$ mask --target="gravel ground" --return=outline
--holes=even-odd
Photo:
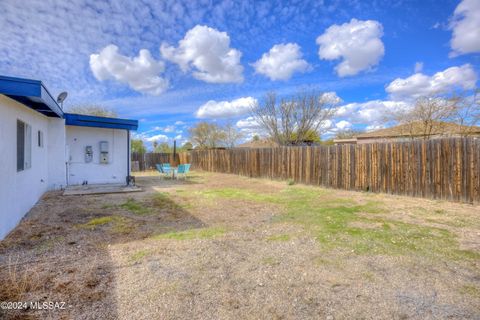
[[[136,182],[146,191],[129,194],[66,196],[53,192],[46,195],[11,234],[0,245],[0,301],[66,301],[66,310],[46,310],[0,311],[0,318],[11,319],[356,319],[480,319],[480,207],[469,205],[393,196],[343,191],[325,191],[326,196],[336,200],[347,199],[357,204],[380,203],[384,209],[374,213],[377,224],[355,223],[356,228],[378,228],[390,218],[407,225],[418,225],[455,234],[453,246],[468,253],[465,259],[420,254],[414,250],[393,254],[360,253],[339,246],[326,248],[304,225],[279,219],[289,209],[282,202],[264,201],[258,196],[271,197],[278,196],[286,187],[308,192],[318,192],[320,188],[296,186],[290,187],[283,182],[195,171],[189,181],[162,180],[152,172],[139,175]],[[211,190],[224,193],[219,197]],[[372,215],[361,211],[359,215]]]

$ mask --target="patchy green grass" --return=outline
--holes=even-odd
[[[371,272],[363,272],[362,275],[363,278],[368,281],[371,282],[375,279],[375,274]]]
[[[63,236],[54,236],[54,237],[47,239],[46,239],[35,246],[35,248],[39,253],[44,252],[50,250],[56,246],[57,245],[62,245],[65,240],[65,237]]]
[[[280,234],[278,235],[273,235],[266,238],[266,240],[271,241],[289,241],[291,239],[290,235],[286,234]]]
[[[151,213],[151,209],[146,206],[142,203],[130,197],[127,201],[120,205],[120,207],[133,213],[137,215],[147,215]]]
[[[460,291],[462,294],[466,294],[478,299],[479,297],[480,299],[480,289],[477,287],[473,285],[464,285],[460,290]]]
[[[150,250],[140,250],[136,252],[129,257],[129,261],[134,263],[142,260],[146,257],[150,255],[151,254]]]
[[[276,221],[293,223],[302,225],[304,229],[315,237],[324,249],[343,249],[359,254],[384,254],[393,255],[416,254],[438,258],[447,258],[455,260],[468,259],[480,259],[480,254],[473,251],[460,250],[456,235],[446,229],[399,221],[384,217],[380,214],[389,210],[379,201],[370,201],[360,204],[352,199],[341,198],[336,196],[334,191],[312,187],[298,186],[290,186],[275,194],[254,192],[246,189],[232,188],[215,189],[198,192],[206,198],[223,198],[273,203],[280,206],[284,213],[276,217]]]
[[[209,227],[207,228],[193,229],[187,230],[156,235],[150,238],[155,239],[165,239],[184,240],[201,239],[205,239],[214,238],[222,235],[226,233],[225,229],[221,227]]]
[[[180,210],[184,207],[188,207],[188,205],[182,206],[173,201],[168,193],[162,192],[157,192],[150,198],[144,202],[139,201],[132,198],[128,199],[127,201],[120,205],[120,207],[133,213],[137,215],[150,215],[155,213],[159,209],[176,210]]]
[[[90,220],[86,223],[82,225],[80,225],[81,227],[95,229],[96,226],[99,226],[104,225],[110,223],[114,220],[114,216],[106,216],[104,217],[94,218]]]
[[[197,195],[200,195],[208,199],[223,198],[244,200],[260,202],[275,202],[279,199],[276,195],[264,194],[244,189],[234,188],[223,188],[217,189],[205,190],[196,192]]]
[[[271,266],[278,265],[280,264],[280,261],[277,259],[273,257],[266,257],[262,259],[261,263],[267,265]]]
[[[152,198],[153,204],[155,208],[162,209],[176,210],[181,209],[181,206],[179,205],[171,199],[168,193],[161,192],[157,192]]]
[[[114,223],[111,230],[113,233],[120,234],[129,234],[135,231],[136,227],[135,223],[132,220],[125,217],[116,216]]]
[[[135,228],[130,219],[121,216],[111,215],[113,216],[108,216],[96,218],[91,219],[91,220],[84,224],[78,225],[81,228],[87,229],[94,230],[98,227],[108,225],[112,233],[127,234],[132,232]]]

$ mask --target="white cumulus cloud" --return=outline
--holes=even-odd
[[[346,119],[355,124],[363,124],[376,125],[384,122],[386,117],[396,111],[411,107],[409,103],[403,101],[377,100],[372,100],[361,103],[350,103],[339,107],[335,115],[337,117]]]
[[[237,121],[236,126],[241,129],[259,129],[260,127],[260,125],[257,120],[253,117],[248,117],[244,119],[242,119]]]
[[[473,68],[470,64],[466,64],[459,67],[455,66],[436,73],[431,76],[426,75],[422,73],[417,73],[407,78],[398,78],[393,81],[386,87],[386,91],[390,94],[392,98],[396,100],[417,98],[423,96],[438,94],[455,88],[472,89],[476,86],[477,76]]]
[[[378,63],[384,54],[385,50],[381,38],[383,35],[383,27],[379,22],[371,20],[364,21],[353,19],[348,23],[340,25],[332,25],[321,35],[315,40],[319,47],[318,55],[321,59],[330,60],[343,59],[341,63],[336,66],[336,72],[341,77],[355,75],[364,70],[370,69]]]
[[[248,113],[251,108],[256,104],[257,100],[252,97],[245,97],[237,99],[230,101],[219,101],[211,100],[199,107],[196,113],[197,118],[223,118],[242,115],[243,114]]]
[[[168,87],[168,81],[159,76],[164,70],[165,66],[163,62],[154,60],[149,51],[145,49],[140,50],[139,56],[132,58],[122,55],[118,52],[118,47],[114,45],[108,45],[97,54],[90,54],[90,67],[96,79],[102,81],[110,79],[127,84],[134,90],[140,92],[152,95],[159,95],[165,91]]]
[[[249,141],[250,140],[256,135],[261,137],[265,137],[266,136],[265,131],[255,118],[250,116],[244,119],[238,120],[236,124],[237,128],[243,133],[245,137],[245,141]]]
[[[324,102],[329,104],[336,105],[342,102],[343,100],[335,93],[337,92],[329,91],[331,92],[326,92],[321,95],[320,100]]]
[[[463,0],[455,9],[453,18],[450,24],[450,28],[452,31],[452,37],[450,43],[452,51],[450,56],[454,56],[471,53],[480,52],[480,1],[476,0]]]
[[[198,25],[188,31],[183,39],[179,41],[178,47],[171,46],[165,43],[162,43],[160,50],[164,58],[178,64],[184,72],[194,69],[193,76],[197,79],[210,83],[238,83],[243,81],[243,66],[240,64],[241,52],[235,49],[230,48],[230,38],[228,34],[206,26]]]
[[[171,133],[175,131],[176,127],[175,129],[175,126],[171,125],[166,126],[164,129],[163,127],[163,131],[167,133]]]
[[[344,120],[342,120],[340,121],[335,124],[336,128],[341,129],[339,130],[344,130],[349,128],[352,127],[352,123],[349,123],[351,122]]]
[[[309,70],[310,66],[302,57],[301,49],[299,45],[295,43],[289,43],[285,44],[278,44],[273,46],[268,52],[263,54],[261,59],[252,64],[257,73],[262,74],[273,80],[288,80],[296,72],[304,72]]]
[[[147,138],[143,139],[149,142],[153,142],[157,141],[158,142],[165,142],[169,141],[169,137],[165,135],[161,134],[160,134],[149,137],[145,137]]]

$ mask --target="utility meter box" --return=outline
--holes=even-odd
[[[100,144],[100,163],[103,164],[108,164],[109,160],[109,149],[108,142],[106,141],[101,141]]]
[[[86,146],[85,149],[85,163],[89,163],[92,162],[93,158],[93,150],[92,146]]]

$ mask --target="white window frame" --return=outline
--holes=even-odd
[[[32,127],[27,123],[21,120],[17,119],[17,173],[31,168],[32,150]],[[23,137],[18,135],[19,125],[23,125]],[[18,157],[22,155],[23,163],[19,164]],[[21,142],[20,139],[24,139]],[[21,147],[23,144],[23,149]],[[18,145],[21,143],[22,145]]]

